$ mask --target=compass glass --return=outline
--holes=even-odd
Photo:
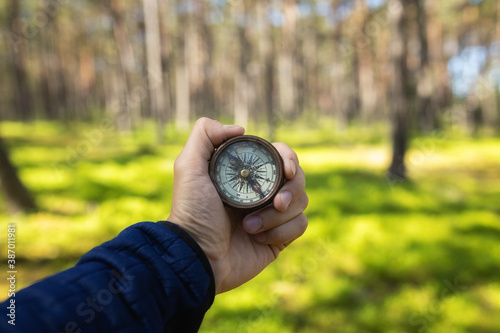
[[[231,207],[243,209],[248,208],[255,208],[269,203],[272,199],[279,188],[282,184],[282,163],[278,153],[269,143],[259,138],[251,140],[246,140],[240,137],[233,142],[220,147],[211,166],[211,176],[216,188],[224,202]]]

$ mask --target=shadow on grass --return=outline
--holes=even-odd
[[[480,309],[485,316],[494,315],[495,307],[485,299],[477,299],[480,288],[497,283],[500,266],[498,259],[484,251],[490,246],[476,242],[480,238],[467,241],[461,237],[454,238],[436,243],[431,246],[424,244],[410,244],[409,248],[400,253],[401,258],[413,255],[409,252],[417,252],[419,258],[412,265],[401,267],[397,261],[389,261],[382,265],[374,265],[365,261],[366,272],[357,276],[350,276],[337,272],[331,279],[349,279],[349,286],[339,293],[332,295],[321,291],[321,286],[313,287],[320,290],[313,302],[299,310],[282,310],[276,307],[275,311],[281,312],[282,320],[293,327],[292,332],[302,332],[302,328],[307,328],[306,332],[386,332],[390,331],[407,332],[421,332],[423,327],[427,328],[444,321],[455,322],[456,318],[445,311],[448,301],[452,302],[458,298],[467,303],[468,309]],[[493,332],[492,328],[477,322],[468,327],[470,332]],[[293,296],[287,302],[294,303]],[[460,314],[468,317],[469,312]],[[313,280],[304,282],[308,285]]]
[[[409,180],[402,182],[392,182],[386,178],[384,174],[367,171],[347,169],[335,169],[327,172],[317,173],[307,173],[306,178],[307,184],[306,191],[311,194],[311,214],[323,214],[321,210],[334,207],[340,214],[418,213],[431,214],[443,214],[461,212],[468,209],[463,195],[452,196],[442,195],[442,191],[457,191],[460,195],[461,189],[454,185],[428,182],[421,184]],[[319,204],[314,204],[316,199]]]
[[[68,179],[64,185],[55,184],[53,187],[43,187],[42,189],[32,191],[38,196],[49,195],[95,202],[100,203],[110,199],[114,199],[122,197],[138,196],[144,198],[154,200],[161,198],[166,190],[170,191],[172,180],[172,175],[168,173],[162,173],[152,174],[146,165],[143,166],[139,159],[146,157],[151,157],[161,163],[164,157],[160,155],[152,148],[148,146],[140,146],[135,150],[130,152],[118,151],[104,155],[94,156],[91,158],[79,160],[74,163],[54,163],[51,167],[55,176]],[[134,174],[144,174],[144,179],[155,179],[155,183],[162,185],[160,186],[153,186],[150,191],[145,192],[143,184],[134,184],[137,180],[125,178],[120,183],[114,175],[109,178],[97,178],[92,175],[101,170],[101,168],[115,168],[117,173],[121,172],[125,173],[132,170]],[[23,167],[29,167],[29,163],[23,163]]]
[[[500,242],[500,229],[494,227],[479,225],[475,225],[467,228],[456,228],[455,231],[457,233],[467,237],[470,236],[470,237],[485,238],[495,241]]]

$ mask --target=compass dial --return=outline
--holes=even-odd
[[[279,154],[271,144],[261,138],[246,135],[234,138],[221,145],[214,154],[210,163],[210,176],[223,202],[229,207],[242,210],[253,210],[258,209],[270,203],[284,181],[282,160]]]

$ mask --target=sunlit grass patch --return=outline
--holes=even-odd
[[[492,332],[500,329],[498,272],[500,268],[500,169],[499,138],[485,138],[474,140],[441,135],[414,139],[408,157],[409,182],[394,182],[386,179],[385,172],[390,160],[390,145],[377,129],[366,133],[358,143],[355,138],[364,130],[353,129],[343,133],[330,122],[314,129],[304,122],[288,132],[279,127],[276,137],[296,149],[307,180],[309,228],[304,235],[290,246],[259,276],[236,290],[217,296],[200,332],[419,332]],[[0,222],[18,224],[18,242],[22,286],[74,264],[83,253],[118,234],[122,230],[135,222],[163,220],[169,215],[173,182],[173,164],[187,137],[168,126],[165,133],[166,142],[158,146],[151,123],[136,132],[125,134],[106,132],[101,140],[72,160],[71,151],[84,146],[92,125],[81,125],[74,133],[60,125],[47,123],[37,124],[0,123],[0,129],[10,148],[14,162],[19,166],[21,176],[36,197],[41,211],[26,215],[11,215],[1,211]],[[6,241],[0,238],[0,247],[4,247]]]

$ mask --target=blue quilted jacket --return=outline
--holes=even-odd
[[[209,262],[198,244],[184,231],[176,225],[168,222],[142,222],[125,229],[115,238],[95,248],[83,256],[74,267],[43,280],[16,293],[14,297],[1,304],[0,332],[65,333],[104,332],[108,333],[155,332],[197,332],[205,313],[212,304],[215,294],[215,287],[213,275]],[[15,326],[9,323],[8,313],[11,299],[15,299]]]

